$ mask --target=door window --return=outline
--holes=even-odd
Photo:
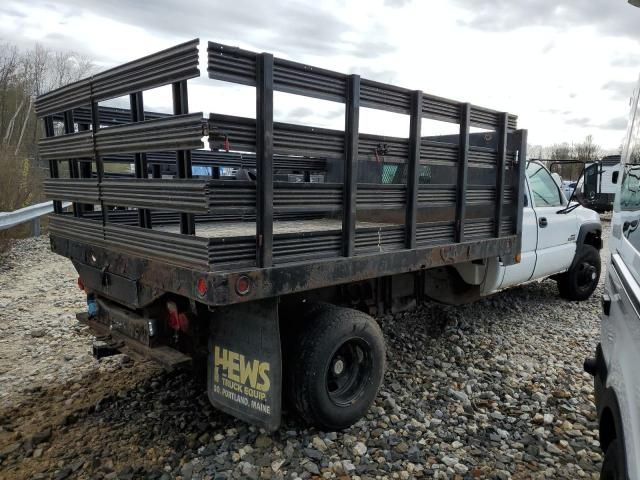
[[[539,207],[545,207],[550,206],[554,207],[561,206],[562,202],[559,189],[555,181],[546,169],[541,165],[532,161],[527,167],[527,174],[533,198],[535,205]]]
[[[623,233],[636,250],[640,251],[640,232],[638,228],[640,224],[640,189],[640,165],[627,165],[623,181],[621,187],[619,202],[619,210],[623,212],[633,212],[637,215],[630,213],[623,213],[622,216],[626,220],[624,223]]]

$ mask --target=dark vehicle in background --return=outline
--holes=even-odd
[[[566,198],[571,201],[576,200],[583,206],[601,213],[612,210],[614,198],[620,173],[620,155],[604,156],[601,160],[586,163],[580,160],[547,160],[550,169],[554,174],[558,173],[561,177],[562,167],[567,165],[576,164],[580,165],[580,173],[576,180],[562,179],[562,188]]]
[[[621,159],[620,155],[611,155],[603,158],[597,162],[585,164],[584,170],[577,184],[575,194],[576,199],[584,206],[595,210],[600,213],[612,210],[616,190],[621,167]]]

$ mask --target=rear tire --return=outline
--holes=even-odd
[[[580,301],[588,299],[596,289],[599,281],[601,270],[601,263],[599,250],[590,245],[583,245],[578,254],[573,266],[566,272],[558,276],[557,282],[560,296],[566,299],[571,300]]]
[[[627,476],[625,470],[625,466],[621,448],[618,442],[618,438],[612,440],[607,448],[602,465],[600,480],[627,480]]]
[[[373,318],[359,311],[327,305],[318,309],[308,319],[304,328],[300,330],[291,350],[285,366],[287,370],[285,391],[290,403],[305,422],[324,430],[339,430],[349,427],[365,415],[374,401],[382,381],[385,365],[385,350],[382,332]]]

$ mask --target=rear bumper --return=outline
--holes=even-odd
[[[90,327],[92,331],[98,338],[94,345],[94,353],[95,357],[106,356],[116,351],[128,354],[133,357],[148,358],[153,360],[168,368],[186,367],[191,365],[191,357],[171,347],[157,343],[154,339],[153,325],[154,319],[142,317],[111,302],[100,299],[99,304],[99,315],[89,318],[88,313],[79,313],[76,318],[82,323]]]

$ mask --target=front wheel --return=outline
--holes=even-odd
[[[599,281],[601,270],[601,262],[599,250],[590,245],[583,245],[572,267],[566,272],[560,275],[557,280],[560,296],[569,300],[575,300],[580,301],[588,299],[596,289]]]
[[[385,365],[385,350],[382,332],[373,318],[359,311],[326,305],[309,318],[300,332],[286,367],[288,371],[286,393],[298,413],[308,424],[327,430],[340,430],[350,426],[366,414],[375,399],[383,377]]]

